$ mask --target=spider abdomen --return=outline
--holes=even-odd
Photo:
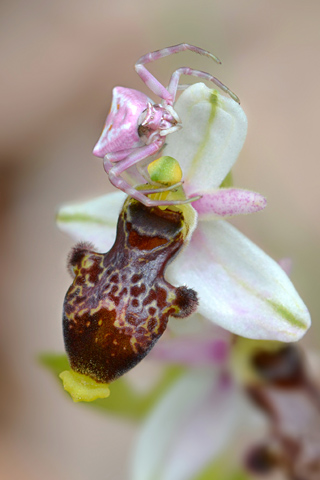
[[[144,94],[136,90],[117,86],[113,89],[112,102],[109,114],[108,115],[103,130],[99,139],[93,150],[93,154],[102,158],[109,153],[113,153],[128,149],[135,148],[144,145],[138,133],[138,121],[141,114],[147,107],[148,102],[153,102]]]

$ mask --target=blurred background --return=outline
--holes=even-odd
[[[76,0],[63,1],[35,0],[2,0],[0,7],[0,55],[1,75],[0,102],[0,144],[1,296],[1,316],[0,477],[4,479],[54,479],[83,480],[96,477],[115,480],[127,479],[128,461],[137,430],[136,426],[113,417],[105,417],[74,404],[61,391],[51,376],[36,363],[38,352],[49,351],[62,352],[61,313],[63,298],[70,281],[64,262],[73,242],[55,228],[55,211],[61,203],[89,198],[109,192],[111,188],[100,161],[90,153],[98,138],[110,105],[112,87],[118,85],[135,88],[150,94],[134,71],[134,63],[142,54],[174,44],[188,42],[213,52],[224,61],[221,67],[190,53],[183,53],[160,61],[150,68],[165,84],[175,68],[186,65],[212,72],[239,96],[249,121],[248,137],[234,172],[236,186],[258,191],[268,198],[268,207],[264,212],[236,220],[237,226],[276,259],[289,256],[293,259],[292,280],[311,312],[314,326],[303,341],[313,350],[320,348],[319,241],[319,180],[320,172],[319,151],[320,3],[316,0],[301,2],[297,0],[235,0],[186,2],[181,0],[154,2],[143,0]],[[143,373],[146,366],[140,366],[136,374]]]

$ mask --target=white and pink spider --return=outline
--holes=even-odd
[[[189,86],[179,86],[180,75],[191,75],[211,81],[239,103],[238,97],[216,78],[208,73],[187,67],[178,68],[172,75],[167,89],[143,66],[153,61],[182,51],[189,50],[208,57],[220,64],[220,60],[211,53],[195,46],[187,44],[180,44],[149,53],[141,57],[135,65],[135,69],[142,80],[152,92],[162,99],[161,104],[156,104],[144,94],[136,90],[122,87],[114,87],[113,92],[112,104],[101,135],[93,151],[94,155],[104,159],[104,168],[108,175],[110,181],[114,186],[147,206],[171,205],[187,203],[200,197],[192,197],[186,200],[152,200],[147,195],[174,189],[181,184],[151,189],[138,190],[125,181],[120,175],[134,165],[160,151],[164,146],[166,135],[179,130],[182,126],[178,115],[173,108],[177,91]]]

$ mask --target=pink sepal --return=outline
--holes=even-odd
[[[216,216],[223,217],[244,214],[254,213],[265,208],[267,203],[265,197],[258,193],[247,190],[232,188],[223,188],[205,193],[197,192],[197,195],[202,195],[201,199],[196,201],[192,204],[200,216],[208,217]]]

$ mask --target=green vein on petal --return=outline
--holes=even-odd
[[[233,274],[227,269],[223,266],[229,275],[233,278],[246,290],[251,294],[259,298],[263,301],[267,303],[280,317],[288,323],[304,330],[307,328],[307,325],[303,322],[295,317],[287,308],[281,305],[274,301],[268,299],[261,294],[253,288],[249,286],[249,284],[242,281],[237,276]]]
[[[303,322],[295,317],[288,309],[274,301],[268,299],[261,294],[253,288],[247,283],[246,283],[241,280],[237,276],[230,272],[230,270],[222,266],[227,272],[229,276],[233,278],[248,292],[253,295],[259,298],[263,301],[267,303],[280,317],[288,323],[304,330],[307,328],[307,325]]]
[[[299,328],[306,329],[306,324],[299,320],[288,310],[283,306],[278,304],[277,303],[270,300],[266,299],[266,301],[275,311],[278,314],[283,318],[289,323]]]
[[[241,285],[246,291],[260,299],[265,302],[284,320],[288,323],[304,330],[306,330],[307,326],[305,323],[298,319],[287,309],[282,305],[279,304],[274,301],[270,300],[263,296],[263,295],[253,288],[247,283],[239,279],[239,277],[232,272],[227,268],[224,265],[220,264],[225,271],[226,271],[228,275]]]
[[[104,219],[96,217],[89,215],[78,213],[73,214],[61,213],[62,214],[58,214],[56,218],[57,222],[66,223],[92,223],[109,226],[113,228],[114,226],[114,222],[108,221]]]
[[[218,263],[227,274],[231,278],[237,283],[245,290],[254,296],[260,299],[267,304],[272,307],[276,314],[277,314],[290,325],[292,325],[303,330],[307,330],[307,324],[302,321],[298,319],[285,307],[272,300],[267,298],[253,287],[250,286],[247,282],[242,280],[234,271],[219,261]],[[201,243],[203,250],[206,250],[207,258],[212,258],[212,252],[208,248],[205,242],[201,241]],[[199,241],[199,232],[196,239]],[[212,259],[213,262],[217,263],[215,259]],[[283,288],[280,282],[279,286]]]

